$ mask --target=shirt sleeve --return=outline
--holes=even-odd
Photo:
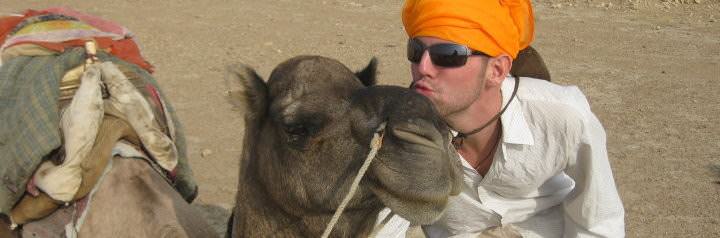
[[[565,224],[564,229],[564,237],[624,237],[624,210],[613,178],[610,164],[608,159],[606,147],[606,134],[599,120],[592,112],[585,96],[575,86],[568,90],[570,95],[566,97],[580,113],[583,120],[583,132],[577,149],[575,158],[569,158],[565,172],[576,181],[576,186],[563,203]]]

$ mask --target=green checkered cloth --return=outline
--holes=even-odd
[[[59,55],[47,56],[20,56],[3,63],[0,70],[0,213],[8,214],[12,207],[25,191],[25,185],[43,158],[62,145],[62,140],[59,125],[60,118],[58,109],[59,83],[65,72],[85,62],[85,50],[81,48],[71,48]],[[191,200],[196,190],[196,184],[193,178],[192,172],[187,161],[185,140],[178,120],[171,105],[168,102],[167,106],[177,130],[175,141],[179,154],[179,160],[175,187],[187,200]],[[101,52],[97,55],[101,61],[111,61],[116,64],[134,71],[146,81],[157,87],[163,99],[165,98],[151,75],[141,68],[133,64],[125,62],[113,56]]]

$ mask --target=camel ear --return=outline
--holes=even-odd
[[[268,105],[268,92],[267,85],[260,76],[256,73],[254,69],[249,66],[242,64],[234,64],[227,67],[227,70],[225,80],[227,90],[228,99],[234,106],[243,110],[246,114],[246,119],[261,119],[265,114],[266,109]]]
[[[364,69],[360,71],[355,73],[355,74],[362,83],[363,85],[367,86],[371,86],[376,84],[377,62],[377,58],[373,57],[370,61],[369,63]]]

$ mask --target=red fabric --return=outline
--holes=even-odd
[[[7,37],[11,30],[13,30],[15,26],[27,18],[47,13],[47,12],[28,9],[20,16],[8,16],[0,18],[0,45],[2,45]]]
[[[151,73],[154,72],[154,67],[141,56],[140,50],[134,40],[125,38],[127,39],[117,40],[119,41],[113,41],[110,52],[112,54],[119,58],[131,63],[135,64],[141,67]]]
[[[4,42],[6,38],[8,33],[18,24],[26,17],[18,16],[6,16],[8,17],[4,17],[0,18],[0,45]]]
[[[115,41],[108,37],[95,37],[94,39],[97,43],[99,48],[125,61],[135,64],[151,73],[154,72],[154,67],[142,57],[139,48],[133,39],[127,38]],[[0,45],[2,45],[10,31],[18,24],[28,17],[50,13],[49,11],[44,10],[40,11],[32,10],[27,10],[23,16],[10,16],[0,18]],[[76,47],[84,47],[85,42],[86,40],[77,39],[63,42],[23,42],[17,44],[24,44],[28,43],[35,44],[54,51],[63,52],[65,48]]]
[[[164,112],[164,109],[159,93],[155,87],[151,84],[146,84],[146,89],[150,94],[154,104],[155,104],[155,107],[159,108],[161,112]]]

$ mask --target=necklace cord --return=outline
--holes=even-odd
[[[513,91],[511,96],[507,104],[494,116],[487,122],[481,126],[471,131],[466,133],[460,132],[452,139],[452,143],[455,148],[459,148],[462,144],[464,139],[465,138],[470,135],[477,133],[481,131],[487,127],[493,122],[499,118],[506,110],[510,104],[516,96],[519,86],[519,81],[520,81],[519,77],[515,76],[515,83]]]

